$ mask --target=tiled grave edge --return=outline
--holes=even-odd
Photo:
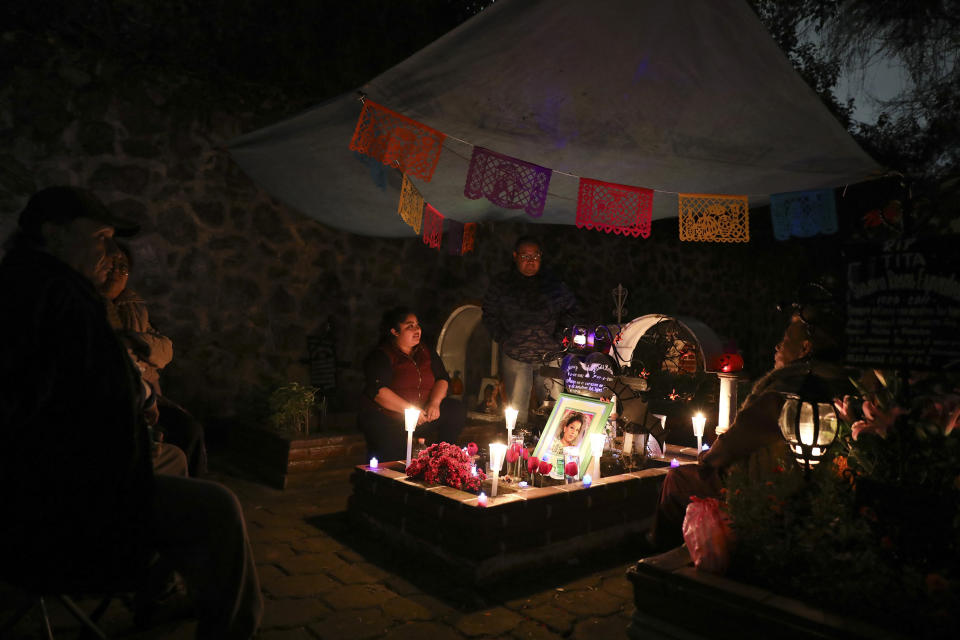
[[[433,486],[404,476],[402,463],[392,463],[373,470],[366,466],[356,466],[352,479],[354,490],[349,502],[349,513],[355,526],[366,527],[382,535],[385,541],[409,550],[427,554],[470,582],[483,583],[550,561],[560,561],[615,544],[630,534],[647,530],[650,526],[666,468],[656,468],[598,479],[587,489],[580,483],[526,489],[489,499],[487,508],[478,506],[477,496],[445,486]]]

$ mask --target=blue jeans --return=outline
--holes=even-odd
[[[509,405],[518,410],[518,424],[524,424],[528,422],[529,403],[532,389],[538,405],[549,397],[556,397],[557,393],[553,379],[541,376],[539,372],[541,363],[531,363],[515,360],[501,352],[500,357],[500,367],[506,401]],[[546,363],[555,366],[559,363]]]

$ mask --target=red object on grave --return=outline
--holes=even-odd
[[[711,364],[711,370],[718,371],[724,373],[728,373],[742,370],[744,366],[743,358],[739,354],[733,353],[728,353],[715,357]]]

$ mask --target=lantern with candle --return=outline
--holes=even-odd
[[[808,372],[797,392],[784,392],[785,400],[779,419],[779,424],[782,434],[798,463],[807,471],[817,464],[835,439],[838,431],[837,417],[832,401],[832,392],[822,379],[812,373]]]

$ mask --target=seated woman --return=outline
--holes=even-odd
[[[465,423],[465,408],[458,400],[446,397],[450,377],[436,352],[420,342],[421,331],[416,314],[408,307],[397,307],[386,312],[381,322],[381,342],[364,360],[365,384],[361,409],[358,418],[358,426],[366,438],[368,454],[384,461],[405,459],[407,435],[404,426],[404,409],[413,406],[421,410],[415,436],[455,444]]]

